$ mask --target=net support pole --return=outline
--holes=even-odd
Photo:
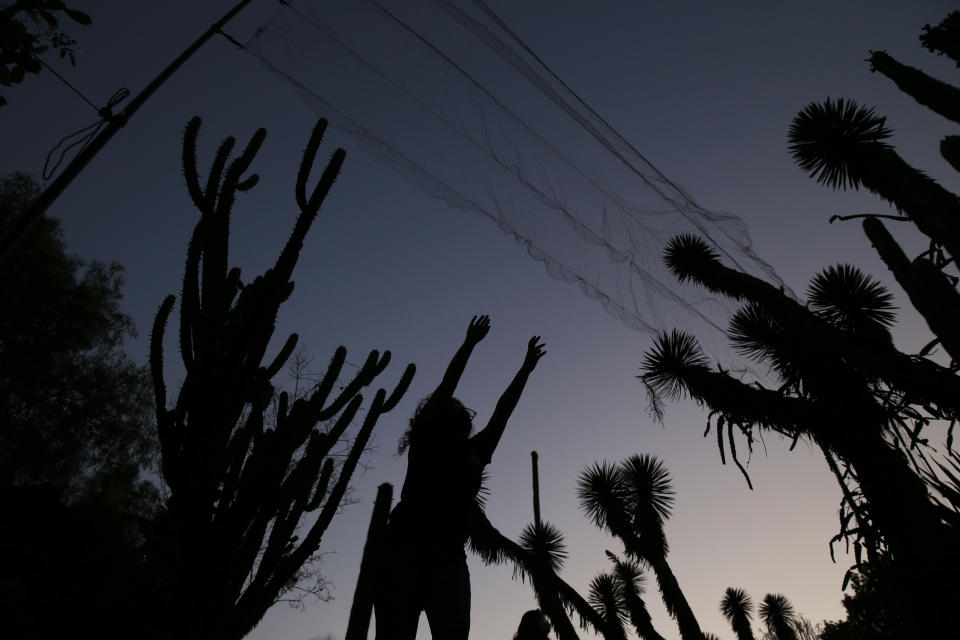
[[[56,200],[70,184],[107,143],[129,120],[142,105],[195,53],[214,35],[253,0],[241,0],[220,19],[212,25],[171,63],[145,88],[132,100],[122,112],[111,118],[101,132],[65,167],[63,171],[44,191],[28,210],[15,222],[13,226],[0,242],[0,263],[2,263],[31,227]]]
[[[536,527],[539,528],[541,523],[540,506],[539,480],[538,457],[538,453],[535,451],[531,451],[532,471],[533,500],[534,522]]]

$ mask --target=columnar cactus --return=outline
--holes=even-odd
[[[276,392],[272,381],[296,347],[297,334],[291,335],[277,355],[263,364],[280,307],[293,291],[291,276],[306,235],[345,158],[344,150],[336,150],[315,187],[308,195],[307,182],[326,125],[322,119],[314,128],[300,165],[294,196],[301,210],[292,233],[272,268],[248,283],[242,283],[239,268],[228,269],[228,240],[230,217],[236,194],[254,187],[259,176],[244,176],[267,133],[260,128],[240,155],[228,163],[235,139],[227,138],[217,152],[204,187],[197,170],[196,145],[201,120],[193,118],[185,131],[183,166],[190,196],[201,214],[189,244],[182,291],[179,328],[180,350],[186,375],[175,402],[169,407],[163,371],[162,337],[175,297],[169,296],[160,307],[151,337],[151,366],[155,389],[163,477],[171,494],[148,544],[148,554],[161,578],[156,596],[163,634],[179,638],[239,638],[249,632],[281,594],[295,584],[305,564],[316,553],[322,537],[340,505],[353,471],[379,417],[395,407],[415,372],[409,364],[392,393],[377,390],[345,459],[338,465],[330,454],[360,412],[363,399],[359,392],[386,369],[391,353],[373,351],[351,381],[332,394],[346,358],[346,349],[338,347],[321,382],[308,395],[291,402],[286,392],[278,395],[275,422],[264,419]]]

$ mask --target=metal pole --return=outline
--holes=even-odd
[[[538,529],[541,523],[540,510],[539,482],[538,459],[538,453],[535,451],[531,451],[532,465],[533,500],[534,520],[535,525]]]
[[[53,181],[28,210],[17,220],[12,228],[0,242],[0,263],[4,260],[32,226],[64,191],[80,172],[159,87],[167,80],[204,44],[253,0],[242,0],[215,23],[169,65],[142,91],[135,97],[121,113],[111,119],[101,132],[75,157],[58,177]]]

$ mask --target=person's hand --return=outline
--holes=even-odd
[[[485,337],[489,330],[490,326],[490,320],[488,315],[480,315],[472,318],[467,330],[466,341],[472,344],[477,344]]]
[[[540,336],[533,336],[528,343],[527,351],[522,368],[532,371],[541,357],[546,353],[544,343],[540,343]]]

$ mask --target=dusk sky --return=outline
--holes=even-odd
[[[400,405],[380,420],[365,472],[354,480],[351,505],[338,516],[324,538],[322,572],[332,583],[333,602],[306,601],[302,612],[277,604],[249,637],[255,640],[343,638],[376,486],[390,481],[398,495],[407,461],[393,453],[417,402],[435,387],[474,314],[490,314],[492,330],[475,351],[456,394],[483,425],[521,361],[528,338],[540,334],[548,349],[526,388],[491,464],[487,516],[513,539],[531,519],[530,450],[540,452],[542,514],[565,533],[569,556],[561,576],[585,595],[590,578],[610,567],[603,552],[622,548],[586,520],[576,505],[576,475],[595,460],[618,461],[636,452],[660,456],[672,474],[677,502],[666,529],[672,567],[704,631],[735,637],[717,609],[725,587],[741,587],[758,602],[767,593],[782,593],[812,622],[843,618],[841,580],[853,558],[839,551],[833,564],[827,543],[838,530],[839,490],[818,451],[768,435],[749,461],[753,492],[733,465],[722,466],[714,437],[703,439],[706,412],[688,402],[669,405],[663,425],[652,419],[638,373],[652,335],[630,329],[571,284],[557,280],[488,219],[446,206],[364,152],[355,137],[331,129],[319,152],[323,160],[339,145],[348,151],[343,170],[310,233],[294,276],[297,288],[280,313],[276,341],[298,331],[319,374],[338,345],[347,347],[349,362],[361,363],[371,349],[391,350],[394,361],[377,382],[391,389],[407,363],[415,362],[418,374]],[[856,223],[827,224],[833,214],[889,211],[870,194],[832,192],[802,175],[785,148],[790,119],[808,102],[850,97],[886,115],[900,154],[955,192],[960,184],[936,150],[939,140],[955,128],[914,102],[863,61],[876,48],[949,82],[957,79],[955,66],[919,47],[922,25],[938,23],[953,7],[947,2],[886,0],[794,3],[681,1],[657,4],[624,1],[489,0],[489,4],[553,70],[661,171],[708,210],[736,214],[747,224],[756,251],[801,296],[811,276],[831,263],[850,261],[888,283],[893,282]],[[220,139],[234,134],[242,145],[262,125],[269,135],[253,165],[261,184],[237,200],[231,231],[231,261],[248,281],[273,263],[297,215],[292,191],[300,156],[318,114],[293,89],[252,56],[219,37],[212,40],[149,101],[63,195],[50,212],[62,219],[69,248],[84,258],[119,262],[126,268],[125,306],[141,334],[127,345],[133,359],[146,362],[148,335],[155,311],[167,293],[178,294],[188,238],[198,215],[188,197],[179,162],[182,132],[190,116],[201,115],[200,166],[204,177]],[[123,85],[137,93],[176,55],[234,4],[233,0],[77,1],[67,3],[92,15],[94,25],[70,29],[77,41],[77,67],[55,66],[98,106]],[[48,72],[2,92],[10,103],[0,110],[0,172],[40,173],[45,155],[61,137],[97,120],[95,112]],[[486,567],[472,556],[472,639],[511,639],[523,612],[536,606],[530,585],[512,580],[509,566]],[[278,10],[274,0],[256,0],[225,30],[243,43]],[[908,308],[895,335],[900,348],[915,352],[929,340],[927,330]],[[658,631],[670,640],[680,637],[648,575],[646,599]],[[176,343],[171,331],[167,341],[168,379],[178,379]],[[318,12],[338,12],[338,2],[314,2]],[[431,637],[424,617],[417,638]]]

